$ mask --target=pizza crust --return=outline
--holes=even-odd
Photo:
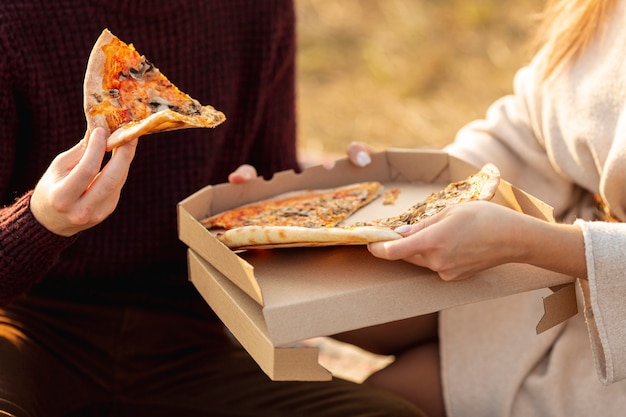
[[[354,227],[332,227],[312,228],[292,226],[245,226],[216,233],[215,237],[231,249],[265,249],[283,247],[313,247],[343,245],[362,245],[373,242],[394,240],[402,237],[400,234],[387,227],[368,226]]]
[[[89,132],[97,127],[103,127],[110,136],[107,141],[107,151],[147,134],[190,128],[209,128],[217,126],[226,120],[225,115],[210,105],[201,106],[199,114],[187,115],[168,109],[164,109],[152,114],[148,117],[138,121],[125,124],[112,131],[106,122],[104,115],[100,114],[91,114],[90,109],[99,103],[99,97],[104,96],[103,85],[104,70],[107,58],[103,48],[106,45],[117,39],[109,30],[105,29],[95,43],[90,54],[86,70],[83,88],[84,100],[84,110]]]
[[[187,116],[168,109],[157,112],[139,122],[125,125],[119,128],[111,134],[107,141],[107,151],[147,134],[191,128],[202,128],[213,127],[225,120],[222,113],[209,106],[202,107],[202,114],[197,116]]]
[[[483,182],[481,190],[477,199],[484,201],[488,201],[492,199],[496,193],[500,183],[501,175],[499,169],[494,165],[490,163],[486,163],[481,169],[478,175],[481,173],[488,178]]]
[[[102,91],[102,81],[104,73],[104,68],[106,61],[106,57],[103,51],[103,46],[109,43],[114,39],[114,35],[109,31],[105,29],[101,34],[94,45],[90,54],[86,70],[83,88],[84,96],[84,110],[87,120],[88,128],[91,130],[96,127],[103,127],[109,135],[111,133],[104,119],[104,116],[100,114],[93,116],[89,114],[89,109],[93,106],[98,103],[95,94]]]

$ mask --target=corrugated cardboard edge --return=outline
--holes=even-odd
[[[537,335],[561,323],[574,316],[578,313],[578,309],[574,282],[549,288],[553,291],[553,294],[543,298],[544,313],[536,327]],[[507,205],[519,211],[521,211],[538,218],[551,222],[555,221],[552,207],[505,181],[502,181],[493,202],[503,202]]]
[[[575,287],[575,283],[570,283],[561,285],[556,287],[552,287],[553,294],[543,298],[544,313],[536,327],[536,333],[539,334],[561,323],[574,316],[578,313],[578,308]]]
[[[207,230],[197,219],[202,218],[211,206],[212,193],[207,192],[213,186],[208,186],[179,203],[177,207],[179,238],[188,246],[202,253],[202,256],[214,265],[220,265],[222,273],[228,271],[230,279],[250,297],[262,306],[264,303],[261,289],[254,277],[254,267],[238,256],[216,239],[212,238]]]
[[[574,282],[549,288],[553,291],[553,294],[543,298],[544,313],[536,327],[536,333],[539,334],[561,323],[574,316],[578,313],[578,309]],[[501,181],[497,194],[494,198],[494,202],[503,203],[519,211],[521,211],[538,218],[551,222],[555,221],[552,207],[505,181]]]
[[[232,333],[268,376],[275,381],[327,381],[332,378],[332,374],[318,363],[319,350],[315,347],[275,347],[270,340],[260,306],[250,298],[226,277],[192,250],[188,249],[188,256],[189,267],[191,280],[200,293],[227,327],[236,331]],[[203,279],[195,280],[194,277],[203,277],[208,275],[211,279]],[[219,298],[219,302],[214,301]]]

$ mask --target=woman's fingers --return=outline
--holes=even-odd
[[[246,164],[242,164],[244,165],[239,166],[236,170],[229,175],[228,180],[231,183],[237,184],[244,183],[258,176],[256,169],[252,165]]]
[[[393,241],[372,243],[367,247],[374,256],[391,260],[402,260],[434,270],[445,280],[453,280],[465,278],[479,271],[499,263],[507,253],[507,249],[498,230],[504,230],[508,222],[509,212],[492,203],[472,202],[447,208],[431,217],[409,226],[403,226],[395,230],[404,237]]]
[[[349,144],[347,150],[347,154],[350,161],[354,164],[360,167],[365,167],[371,163],[371,159],[370,155],[375,152],[374,148],[364,143],[355,141]]]

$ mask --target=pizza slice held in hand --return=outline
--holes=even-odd
[[[110,135],[107,142],[107,151],[147,134],[187,128],[205,128],[214,127],[226,120],[225,115],[209,105],[202,105],[196,100],[180,90],[161,73],[158,68],[137,52],[132,44],[124,43],[105,28],[96,42],[89,57],[84,83],[84,108],[89,130],[99,127],[105,128]]]

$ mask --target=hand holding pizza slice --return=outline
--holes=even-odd
[[[202,106],[199,102],[180,90],[172,83],[151,63],[136,51],[133,45],[124,43],[105,28],[96,42],[89,57],[84,83],[84,108],[89,131],[99,126],[104,128],[110,135],[107,142],[108,151],[141,136],[147,134],[187,128],[205,128],[214,127],[226,120],[224,114],[209,105]]]
[[[130,45],[125,44],[105,29],[94,46],[89,58],[84,84],[84,109],[88,125],[84,140],[57,156],[52,162],[35,187],[30,202],[30,209],[39,223],[52,233],[63,236],[71,236],[102,222],[117,206],[135,151],[135,146],[127,146],[115,152],[107,162],[103,164],[103,153],[145,134],[192,127],[215,127],[226,119],[224,115],[210,106],[203,106],[177,88],[162,74]]]

